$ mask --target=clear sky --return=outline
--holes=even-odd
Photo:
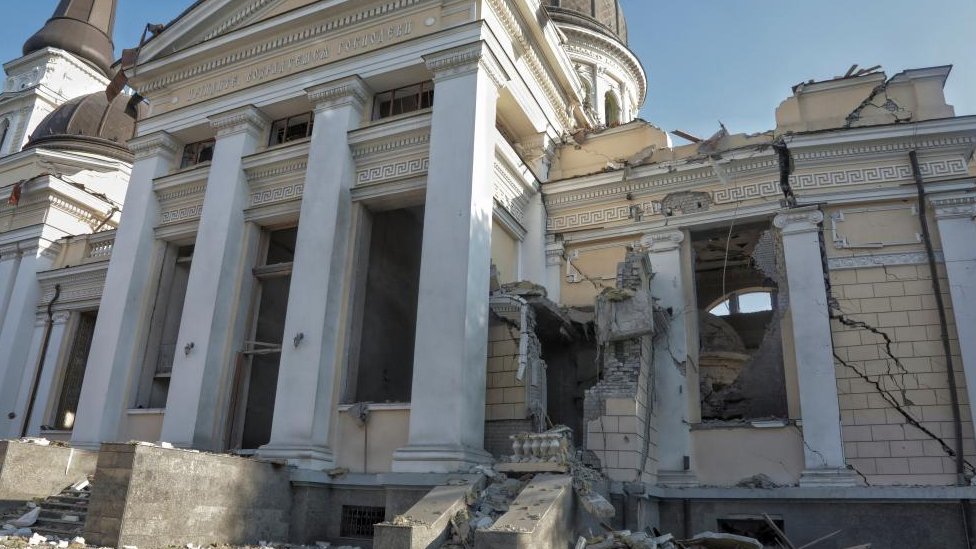
[[[976,114],[976,0],[670,0],[622,0],[630,27],[630,45],[646,67],[650,90],[641,116],[667,130],[681,129],[706,137],[717,130],[719,119],[733,132],[757,132],[773,127],[775,107],[791,93],[791,86],[810,79],[825,79],[844,74],[854,62],[864,68],[881,64],[890,76],[904,69],[949,64],[955,65],[945,93],[958,114]],[[0,37],[0,60],[18,57],[24,40],[42,25],[57,4],[57,0],[1,0],[6,31]],[[117,49],[136,45],[146,22],[168,22],[191,4],[191,0],[120,0],[115,39]]]

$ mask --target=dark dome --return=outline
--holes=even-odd
[[[74,54],[91,64],[104,74],[108,76],[112,64],[114,47],[111,36],[113,32],[117,0],[60,0],[52,16],[41,29],[27,40],[22,48],[24,56],[47,47],[59,48]]]
[[[33,133],[25,148],[38,147],[57,148],[73,150],[90,150],[94,149],[103,154],[108,154],[119,158],[130,159],[131,154],[125,144],[135,135],[135,119],[127,113],[126,108],[130,97],[122,93],[109,103],[104,90],[70,100],[59,107],[42,120]]]
[[[626,45],[627,41],[627,26],[623,11],[618,0],[548,0],[546,3],[548,11],[554,20],[584,26],[604,33],[608,31]]]

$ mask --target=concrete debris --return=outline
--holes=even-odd
[[[370,411],[370,402],[360,402],[352,405],[348,410],[347,414],[354,419],[359,427],[364,427],[368,422]]]
[[[758,489],[772,489],[780,486],[768,476],[764,474],[758,474],[751,477],[744,479],[737,484],[738,487]]]
[[[472,471],[484,475],[488,482],[480,492],[476,489],[467,495],[467,507],[460,510],[451,519],[451,538],[443,545],[443,549],[459,549],[473,547],[475,531],[490,528],[504,513],[508,512],[510,505],[533,477],[533,475],[525,475],[519,478],[510,478],[488,466],[478,466]]]
[[[618,288],[606,288],[596,299],[596,321],[598,341],[602,344],[612,341],[620,341],[651,334],[654,330],[653,305],[650,293],[645,291],[637,292],[628,289]]]
[[[504,284],[500,286],[500,292],[507,294],[516,295],[523,298],[530,297],[536,297],[547,298],[547,291],[545,287],[528,281],[522,281],[520,282]]]
[[[37,520],[41,511],[40,507],[35,506],[29,511],[20,517],[4,525],[4,527],[11,526],[17,528],[21,528],[33,526]]]
[[[46,542],[47,538],[46,537],[36,533],[35,533],[29,538],[28,543],[30,545],[38,545]]]
[[[676,542],[672,535],[655,536],[645,532],[639,532],[633,533],[627,530],[622,530],[587,540],[586,549],[679,549],[683,547]]]
[[[611,518],[615,515],[615,509],[611,503],[605,498],[599,494],[593,492],[583,495],[579,495],[579,500],[586,511],[595,517],[603,520],[607,520]]]
[[[689,549],[763,549],[763,544],[757,540],[753,538],[731,534],[708,532],[697,534],[694,538],[682,542],[683,545]]]

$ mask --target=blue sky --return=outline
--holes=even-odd
[[[642,60],[649,77],[649,94],[641,116],[667,130],[682,129],[705,137],[717,130],[719,119],[733,132],[758,132],[773,127],[775,107],[790,94],[792,85],[811,79],[824,79],[843,74],[854,62],[863,67],[882,65],[890,76],[903,69],[949,64],[955,65],[945,93],[958,114],[976,114],[976,0],[622,0],[630,27],[630,46]],[[120,0],[115,42],[119,49],[137,44],[145,22],[168,22],[190,4],[192,0]],[[10,30],[0,35],[0,59],[9,60],[19,56],[21,45],[51,14],[58,0],[33,0],[4,10],[5,26]]]

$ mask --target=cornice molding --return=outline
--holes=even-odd
[[[957,194],[941,196],[938,195],[930,196],[929,201],[935,210],[937,219],[946,219],[963,218],[976,219],[976,194],[966,193],[968,194]]]
[[[259,109],[253,105],[249,105],[209,117],[211,127],[216,130],[218,138],[245,132],[256,133],[263,133],[270,123],[270,119]]]
[[[132,152],[136,161],[156,156],[175,156],[182,147],[182,143],[166,132],[161,131],[133,138],[127,144],[129,148]]]
[[[305,90],[309,100],[314,106],[316,112],[324,111],[346,106],[350,106],[360,110],[364,109],[372,95],[372,91],[358,75],[354,75],[339,80],[311,87]]]
[[[496,87],[503,87],[508,81],[508,76],[485,42],[479,42],[458,47],[423,56],[425,62],[428,68],[434,75],[435,83],[453,78],[470,74],[480,69],[484,70]]]
[[[917,252],[910,252],[848,257],[837,257],[828,259],[828,267],[830,271],[864,268],[905,265],[922,265],[928,263],[928,255],[922,251]],[[944,254],[938,250],[935,254],[937,262],[944,262]]]

